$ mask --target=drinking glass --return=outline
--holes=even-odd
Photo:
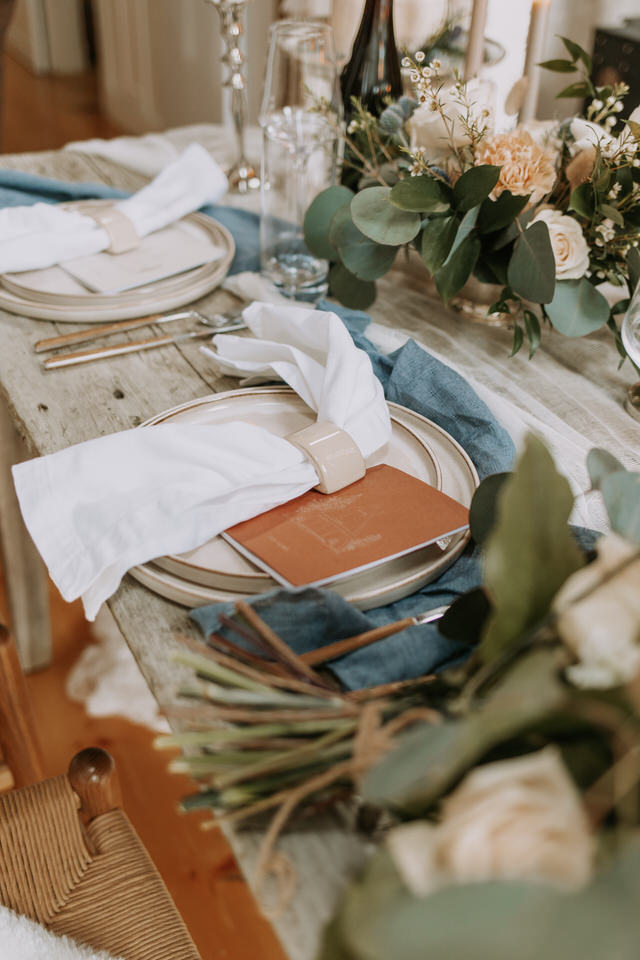
[[[636,368],[640,368],[640,283],[638,283],[622,323],[621,328],[621,336],[626,352]],[[640,382],[628,387],[625,406],[627,410],[631,415],[640,420]]]
[[[313,255],[304,244],[303,223],[306,210],[318,193],[335,182],[341,141],[342,108],[332,31],[326,23],[288,20],[274,23],[271,28],[264,96],[259,119],[263,134],[261,185],[260,251],[262,272],[287,296],[314,302],[327,291],[328,262]]]

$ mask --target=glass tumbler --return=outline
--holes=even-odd
[[[287,296],[312,302],[327,292],[328,262],[313,255],[305,245],[303,231],[304,214],[316,195],[336,181],[341,137],[342,109],[332,31],[327,24],[302,21],[282,21],[272,24],[264,94],[259,120],[263,134],[261,185],[260,251],[262,272]]]

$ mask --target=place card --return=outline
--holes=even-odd
[[[232,527],[222,533],[223,537],[239,551],[285,586],[322,586],[425,547],[463,530],[468,526],[468,510],[458,502],[426,483],[396,468],[383,464],[369,469],[362,479],[329,496],[312,490],[300,497]]]
[[[190,224],[179,223],[145,236],[137,248],[120,254],[101,253],[66,261],[59,266],[91,292],[102,294],[114,294],[156,282],[219,259],[226,251],[214,243],[206,233]]]

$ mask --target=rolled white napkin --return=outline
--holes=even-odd
[[[14,480],[25,523],[62,596],[68,601],[82,596],[87,619],[94,619],[101,604],[116,590],[124,573],[133,566],[165,554],[180,553],[195,548],[228,527],[303,494],[318,483],[317,471],[298,448],[260,427],[241,422],[216,425],[163,423],[151,428],[139,428],[93,440],[12,467]],[[318,419],[328,420],[351,434],[365,459],[370,458],[389,441],[391,426],[382,388],[374,374],[368,356],[354,345],[339,316],[300,307],[254,303],[243,312],[251,332],[269,339],[251,341],[220,334],[214,339],[219,352],[215,362],[234,374],[244,374],[249,367],[275,371],[318,413]]]
[[[0,943],[2,947],[2,960],[66,960],[115,960],[105,952],[78,943],[66,936],[58,936],[31,919],[17,914],[0,904]]]
[[[3,208],[0,212],[0,273],[45,268],[78,257],[98,253],[108,248],[110,239],[106,231],[90,216],[45,203],[37,203],[31,206]],[[138,235],[143,237],[176,221],[206,204],[219,200],[227,190],[227,180],[221,169],[205,149],[198,144],[192,144],[175,160],[165,167],[153,181],[131,197],[115,202],[115,208],[130,219]]]

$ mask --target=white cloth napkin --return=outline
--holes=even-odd
[[[38,203],[29,206],[0,209],[0,273],[45,268],[77,257],[99,253],[109,246],[110,240],[105,230],[89,216],[46,203]],[[163,169],[153,181],[129,198],[116,202],[114,206],[131,220],[139,236],[143,237],[170,224],[206,204],[219,200],[227,190],[227,180],[219,166],[200,144],[191,144],[183,154]]]
[[[2,960],[56,960],[114,960],[108,954],[77,943],[66,936],[57,936],[39,924],[0,905],[0,940]]]
[[[102,602],[114,592],[127,569],[158,556],[191,550],[226,528],[298,496],[318,483],[317,471],[298,448],[262,428],[242,421],[218,425],[169,423],[126,431],[94,440],[13,467],[14,480],[25,523],[62,596],[68,601],[82,596],[87,618],[93,620]],[[382,388],[374,374],[368,356],[356,347],[338,316],[305,308],[254,303],[243,312],[248,326],[262,340],[250,342],[230,335],[217,335],[214,340],[219,353],[216,362],[227,371],[244,373],[247,369],[274,370],[318,413],[318,419],[328,420],[350,433],[366,460],[371,458],[390,438],[391,426]]]

